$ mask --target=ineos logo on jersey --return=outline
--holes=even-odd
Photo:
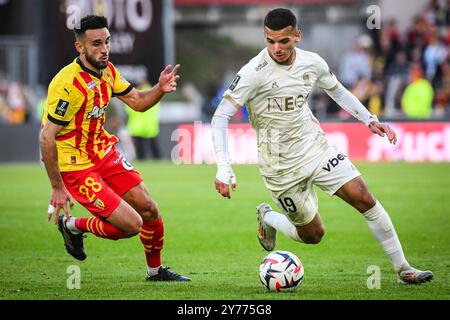
[[[303,106],[307,100],[309,94],[305,97],[302,95],[298,95],[297,97],[293,96],[281,97],[269,97],[267,100],[267,108],[268,112],[289,111],[291,111],[295,109],[295,107],[299,108],[303,107]]]
[[[329,159],[326,166],[321,168],[324,169],[326,171],[331,172],[332,168],[336,167],[342,160],[344,160],[346,156],[345,155],[340,153],[336,157]]]
[[[104,114],[106,110],[106,106],[102,107],[94,106],[91,112],[87,115],[87,119],[96,118],[101,118]]]

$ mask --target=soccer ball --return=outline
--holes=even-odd
[[[259,272],[259,276],[262,283],[269,291],[280,292],[295,291],[302,283],[304,276],[304,270],[301,262],[297,256],[290,252],[286,251],[282,251],[278,250],[270,253],[264,258],[260,265]]]

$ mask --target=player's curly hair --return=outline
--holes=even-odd
[[[289,26],[292,26],[293,28],[297,28],[297,20],[294,14],[290,10],[282,8],[278,8],[270,11],[265,17],[264,22],[264,26],[272,30],[280,30]]]
[[[107,18],[103,16],[93,15],[90,15],[83,17],[80,22],[80,28],[74,28],[74,31],[76,39],[78,39],[85,34],[86,30],[95,29],[108,28],[108,25]]]

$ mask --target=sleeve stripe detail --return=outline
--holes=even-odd
[[[116,79],[116,72],[113,65],[110,63],[109,62],[108,67],[110,70],[114,80]]]
[[[242,106],[234,99],[230,96],[225,94],[223,98],[232,104],[235,108],[239,110]]]
[[[122,96],[127,94],[134,88],[132,84],[130,84],[125,90],[119,93],[114,93],[114,96]]]
[[[340,83],[338,82],[337,81],[336,85],[329,89],[325,89],[325,90],[334,91],[335,90],[339,87]]]
[[[54,123],[58,125],[65,126],[66,126],[71,122],[69,121],[64,121],[57,119],[53,117],[49,114],[48,113],[47,119]]]

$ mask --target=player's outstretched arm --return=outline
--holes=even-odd
[[[74,202],[72,197],[65,187],[59,170],[56,143],[56,134],[64,127],[56,124],[50,121],[47,121],[42,130],[40,136],[40,145],[42,156],[42,161],[43,161],[52,186],[52,192],[49,204],[55,208],[54,222],[57,223],[61,208],[62,208],[68,220],[70,217],[67,205],[67,201],[72,209]],[[50,221],[53,212],[49,210],[48,215],[48,221]]]
[[[214,148],[216,156],[217,168],[217,173],[215,179],[215,188],[222,196],[231,199],[230,188],[230,184],[232,192],[236,190],[236,177],[231,166],[231,162],[228,150],[228,138],[227,134],[228,130],[228,124],[230,120],[238,110],[225,96],[219,105],[213,117],[211,124],[212,133]]]
[[[127,94],[122,96],[118,96],[122,101],[136,111],[145,112],[161,100],[162,97],[167,93],[176,91],[177,86],[177,82],[180,77],[177,73],[180,66],[179,63],[173,67],[169,65],[162,71],[159,78],[159,82],[153,88],[146,90],[141,90],[133,89]]]
[[[383,137],[386,135],[390,142],[390,143],[395,144],[397,140],[396,135],[392,128],[388,125],[379,122],[377,117],[371,114],[354,95],[338,82],[338,84],[331,89],[327,90],[324,90],[338,105],[351,114],[356,118],[368,126],[372,133],[377,134]]]

